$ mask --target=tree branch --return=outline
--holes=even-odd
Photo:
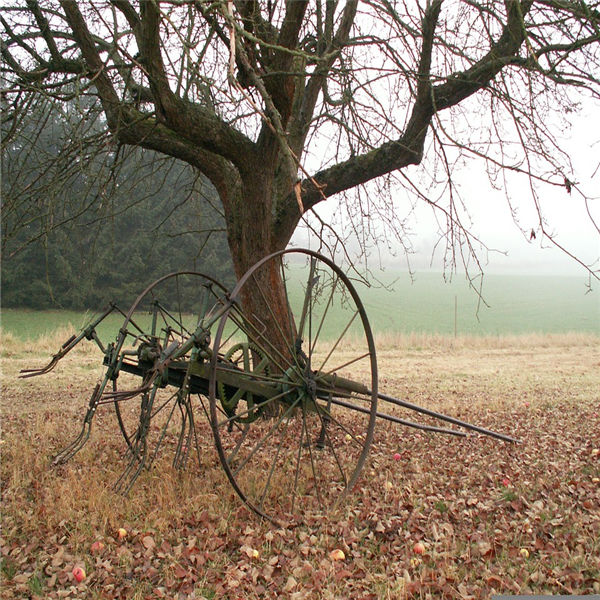
[[[89,68],[94,74],[96,88],[107,117],[107,121],[112,131],[116,131],[119,126],[121,108],[119,98],[105,70],[105,66],[101,59],[84,19],[75,0],[60,0],[66,19],[81,50],[82,55]]]
[[[316,68],[305,87],[298,105],[297,114],[293,115],[289,128],[290,132],[290,144],[299,157],[306,139],[319,95],[335,62],[339,57],[339,53],[347,43],[356,14],[358,4],[358,0],[348,0],[344,8],[338,29],[333,38],[324,49]]]
[[[459,103],[485,86],[505,67],[513,62],[518,56],[518,51],[525,39],[525,27],[523,19],[531,7],[533,0],[507,0],[508,11],[506,24],[499,39],[490,49],[486,55],[465,71],[453,75],[443,84],[433,87],[433,102],[436,111],[446,109]]]

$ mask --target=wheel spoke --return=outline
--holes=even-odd
[[[255,325],[246,317],[242,315],[242,323],[247,324],[246,329],[240,322],[239,326],[248,337],[248,339],[260,347],[263,352],[268,355],[272,363],[283,372],[292,365],[290,359],[285,357],[282,353],[269,339],[264,336],[264,331],[261,333],[256,325]],[[276,356],[283,361],[283,364],[274,359],[274,355],[265,348],[265,344],[273,351]],[[232,320],[237,324],[238,324],[236,317],[232,316]]]
[[[298,451],[296,461],[296,467],[294,471],[294,476],[292,494],[292,501],[291,510],[293,514],[295,510],[295,504],[298,482],[300,466],[300,462],[304,440],[304,434],[305,430],[304,426],[304,422],[302,422],[300,439],[298,447]]]
[[[290,413],[299,401],[297,400],[287,408],[285,412],[279,416],[275,423],[264,436],[254,447],[244,459],[241,463],[237,465],[233,474],[237,475],[240,471],[254,456],[272,436],[278,428],[280,424]]]
[[[291,335],[286,335],[283,331],[280,324],[275,315],[273,311],[270,303],[265,296],[261,286],[259,284],[257,280],[253,277],[255,284],[260,293],[262,299],[270,314],[272,321],[274,322],[283,342],[287,347],[290,357],[294,354],[292,345],[290,343]],[[289,321],[290,326],[293,327],[293,315],[290,310],[288,312],[290,316]],[[285,357],[279,352],[278,353],[285,361]]]
[[[218,422],[216,426],[220,427],[238,419],[246,416],[259,407],[263,408],[279,400],[292,393],[290,390],[286,390],[260,403],[260,405],[247,408],[243,411],[239,412],[232,416],[228,416],[227,419]]]
[[[350,318],[342,332],[339,336],[335,342],[333,346],[323,361],[318,370],[320,372],[322,371],[325,365],[331,357],[337,348],[339,344],[345,336],[350,327],[360,312],[357,309],[353,314],[351,318]]]
[[[310,349],[311,354],[314,352],[324,324],[330,308],[332,306],[335,293],[339,280],[340,279],[336,276],[334,281],[331,287],[331,291],[328,298],[325,308],[321,317],[317,331],[314,339],[311,344]]]
[[[261,494],[260,499],[258,506],[261,511],[264,510],[263,504],[275,469],[277,464],[283,443],[286,437],[290,422],[290,419],[287,419],[285,423],[283,432],[280,435],[280,441],[277,447],[274,459],[273,459],[271,468],[270,468],[268,477],[264,487],[263,493]]]
[[[179,280],[179,276],[176,276],[175,281],[176,281],[177,297],[177,304],[179,319],[181,329],[180,333],[181,339],[182,344],[184,340],[183,332],[185,331],[189,336],[190,334],[183,325],[183,320],[181,308],[182,308],[181,295]]]
[[[358,446],[362,447],[364,443],[361,439],[356,436],[352,430],[347,427],[339,420],[335,417],[330,412],[329,417],[345,434],[350,436],[352,441],[354,441]],[[336,403],[332,399],[332,403]],[[320,406],[318,410],[322,410]]]
[[[326,439],[327,439],[336,463],[340,471],[345,487],[347,484],[347,478],[339,459],[334,447],[333,441],[330,437],[327,424],[325,423],[321,412],[317,406],[316,411],[325,434]]]
[[[324,373],[319,372],[317,379],[322,380],[323,376],[331,375],[341,370],[346,368],[351,365],[361,361],[366,358],[370,358],[371,354],[370,352],[366,352],[340,365],[335,367]]]
[[[306,412],[303,410],[302,415],[303,426],[306,431],[306,436],[311,469],[313,476],[313,478],[316,496],[319,504],[320,509],[323,510],[323,501],[322,501],[319,489],[319,485],[316,473],[313,454],[310,432],[309,433],[308,426],[306,416]]]
[[[298,340],[302,340],[307,314],[310,310],[312,306],[312,291],[316,282],[315,280],[314,273],[316,266],[316,260],[314,257],[310,257],[310,267],[306,287],[301,315],[297,333],[296,334]]]

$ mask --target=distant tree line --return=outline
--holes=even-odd
[[[1,299],[2,307],[96,309],[111,299],[125,307],[150,283],[162,275],[176,270],[197,270],[213,276],[229,287],[235,280],[225,235],[223,218],[218,212],[215,192],[205,179],[199,178],[187,164],[146,150],[107,146],[101,153],[94,142],[102,117],[92,107],[84,123],[79,108],[72,115],[51,110],[26,114],[19,135],[13,136],[3,128],[2,167],[2,226]]]

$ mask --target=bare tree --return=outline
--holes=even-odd
[[[238,276],[265,254],[286,247],[299,222],[321,202],[336,202],[362,236],[373,232],[375,217],[387,222],[389,232],[402,236],[402,223],[396,222],[389,192],[390,179],[436,209],[443,219],[450,261],[473,254],[475,240],[462,220],[461,198],[452,180],[456,167],[467,157],[479,157],[496,181],[506,172],[523,174],[530,186],[520,201],[536,204],[538,223],[521,225],[556,244],[539,203],[539,185],[559,186],[567,193],[578,192],[568,155],[559,145],[555,127],[583,97],[600,97],[600,3],[575,0],[439,0],[395,2],[391,0],[259,0],[168,0],[80,2],[73,0],[19,0],[2,7],[3,98],[6,141],[26,119],[28,108],[37,99],[63,104],[81,97],[97,98],[104,114],[102,124],[111,144],[140,146],[185,161],[205,175],[214,185],[222,203],[230,249]],[[446,186],[441,197],[429,197],[422,175]],[[263,291],[283,310],[281,286],[271,283]],[[416,172],[408,167],[423,163],[435,171]]]

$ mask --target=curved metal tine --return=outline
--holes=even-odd
[[[85,444],[89,438],[91,431],[91,422],[86,419],[79,434],[73,442],[53,457],[52,461],[52,465],[56,466],[64,463],[71,459]]]
[[[184,448],[183,460],[179,468],[184,469],[186,468],[192,446],[192,442],[195,438],[197,442],[195,427],[191,409],[190,408],[188,416],[188,431],[186,440]],[[198,452],[200,450],[197,448]]]
[[[139,443],[141,439],[141,433],[142,425],[139,423],[133,435],[129,439],[127,443],[128,447],[124,455],[130,455],[140,461],[138,450]],[[143,406],[147,401],[143,396],[140,404]],[[115,401],[115,405],[117,404]]]
[[[194,442],[198,458],[198,464],[200,467],[200,451],[194,415],[192,400],[192,394],[188,392],[185,403],[185,407],[188,414],[188,436],[186,442],[186,446],[184,460],[182,468],[186,467],[188,458],[192,447],[192,441]]]
[[[138,395],[144,394],[148,392],[152,386],[158,373],[154,370],[148,379],[148,381],[141,386],[132,390],[126,390],[107,392],[103,393],[98,403],[101,404],[124,401],[133,398]]]
[[[92,318],[85,327],[80,330],[78,334],[72,335],[67,341],[63,343],[58,352],[53,355],[49,363],[45,366],[41,368],[25,369],[21,369],[19,378],[27,378],[44,374],[49,372],[54,369],[59,360],[72,350],[80,341],[87,337],[93,333],[95,334],[95,327],[118,307],[111,302],[101,315],[97,313],[95,318]],[[95,341],[99,342],[97,336]]]
[[[61,451],[53,458],[52,463],[54,465],[62,464],[74,456],[85,444],[89,438],[91,431],[91,424],[96,411],[101,393],[107,382],[106,376],[102,384],[98,383],[94,389],[90,398],[87,411],[83,421],[82,429],[74,441]]]
[[[187,433],[184,446],[178,462],[173,465],[177,468],[182,470],[186,468],[193,440],[195,440],[197,453],[199,453],[199,449],[197,441],[197,438],[193,416],[193,408],[191,404],[191,394],[188,394],[187,399],[184,403],[185,413],[186,411]]]
[[[193,415],[193,407],[191,403],[191,399],[190,398],[191,419],[193,428],[194,442],[198,463],[199,468],[202,466],[201,459],[200,445],[198,439],[198,433],[196,428],[195,421]],[[199,399],[201,397],[198,395]],[[191,398],[191,393],[190,396]]]
[[[115,411],[120,430],[121,431],[129,449],[132,450],[132,442],[130,437],[126,430],[122,415],[117,402],[114,403]]]
[[[166,432],[170,423],[176,408],[177,408],[177,402],[174,402],[173,406],[166,421],[161,429],[161,433],[157,442],[154,450],[150,459],[148,467],[152,465],[158,454],[161,445],[166,435]],[[163,408],[167,404],[177,396],[173,395],[163,404]]]
[[[129,463],[122,474],[114,485],[115,492],[127,495],[131,489],[145,465],[147,453],[147,442],[145,438],[142,441],[141,454],[139,451],[131,458]],[[137,462],[137,469],[131,474],[132,471]]]
[[[181,413],[181,420],[182,420],[177,442],[175,453],[173,460],[173,467],[175,468],[182,469],[185,463],[185,455],[187,454],[185,448],[184,439],[187,432],[189,435],[188,428],[188,416],[187,411],[178,401],[178,406]]]
[[[48,364],[43,367],[39,368],[35,368],[25,369],[20,370],[19,378],[28,378],[48,373],[54,369],[59,360],[65,355],[61,353],[56,353],[52,358]]]
[[[110,403],[115,405],[116,410],[116,415],[119,423],[120,429],[124,437],[127,444],[127,453],[131,453],[133,456],[137,456],[137,452],[135,446],[136,441],[139,439],[140,431],[140,427],[137,428],[132,436],[127,434],[121,412],[118,408],[120,402],[132,399],[136,396],[134,396],[105,400],[99,400],[97,404],[106,404]],[[165,407],[172,398],[169,398],[166,402],[154,411],[150,418],[152,418]]]
[[[148,446],[147,439],[150,423],[150,418],[154,399],[159,386],[155,385],[149,396],[145,396],[142,403],[142,409],[140,415],[140,423],[134,445],[135,449],[127,466],[122,474],[114,485],[114,490],[127,495],[133,486],[139,475],[146,464]],[[134,469],[137,463],[137,468]]]
[[[136,447],[135,452],[133,452],[129,462],[122,474],[114,485],[115,492],[127,495],[133,486],[146,463],[147,453],[147,440],[145,434],[140,434],[139,438],[136,442],[135,447]],[[133,470],[137,463],[137,467],[134,472]]]
[[[180,409],[182,421],[174,458],[173,465],[176,468],[181,469],[185,468],[191,444],[191,440],[194,433],[193,428],[193,423],[190,388],[191,366],[191,361],[186,370],[183,383],[175,395],[176,399],[176,404]]]
[[[166,430],[172,417],[174,410],[177,405],[175,402],[166,422],[161,431],[161,435],[150,460],[149,465],[150,467],[158,454],[159,448],[166,433]],[[176,398],[176,394],[173,394],[166,399],[163,403],[150,414],[149,418],[149,422],[171,402]],[[141,428],[139,425],[135,433],[135,440],[139,440]],[[135,456],[135,451],[131,443],[127,439],[129,448]]]

